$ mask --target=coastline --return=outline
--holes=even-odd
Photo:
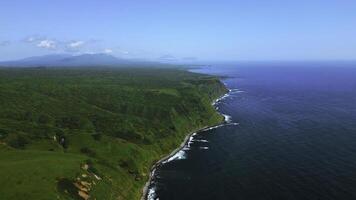
[[[149,178],[144,187],[142,191],[142,195],[141,200],[146,200],[146,198],[148,194],[148,190],[154,174],[156,168],[163,164],[163,162],[167,160],[173,156],[181,150],[182,150],[189,140],[192,135],[200,131],[213,126],[206,126],[202,128],[195,131],[190,132],[184,139],[180,146],[175,149],[170,153],[159,160],[151,167],[149,175]]]
[[[216,110],[224,119],[221,122],[211,126],[205,126],[196,130],[197,131],[192,131],[187,135],[185,137],[183,141],[180,145],[180,146],[175,149],[170,153],[167,155],[163,157],[154,164],[152,166],[150,170],[149,177],[142,190],[142,195],[140,200],[147,200],[147,196],[149,195],[149,187],[152,181],[152,179],[157,168],[170,158],[172,157],[184,148],[189,141],[191,137],[195,134],[199,133],[201,131],[205,131],[205,130],[221,126],[222,125],[230,123],[227,120],[226,115],[225,115],[221,113]],[[231,91],[232,90],[228,89],[228,92],[215,99],[212,103],[212,106],[215,106],[215,104],[227,96]]]

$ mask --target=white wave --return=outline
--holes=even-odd
[[[221,124],[211,127],[206,128],[200,131],[202,132],[218,128],[224,126],[231,126],[231,125],[235,126],[240,124],[236,122],[229,122],[231,123],[227,123]]]
[[[195,134],[197,133],[195,133],[191,136],[190,136],[187,142],[187,145],[185,145],[189,148],[191,147],[189,146],[193,143],[194,135]]]
[[[222,100],[230,96],[230,95],[231,94],[227,93],[225,94],[221,97],[217,98],[214,102],[213,100],[212,106],[213,104],[214,106]]]
[[[222,114],[224,117],[225,122],[227,123],[231,123],[232,121],[231,117],[232,118],[231,116],[226,114]]]
[[[178,160],[185,159],[186,157],[186,152],[183,150],[178,151],[176,154],[175,154],[166,160],[167,161],[161,162],[164,164],[170,162],[174,160]]]
[[[156,188],[153,184],[154,184],[152,180],[150,183],[150,185],[153,185],[153,186],[148,189],[147,198],[147,200],[158,200],[156,193]],[[155,176],[156,168],[154,168],[151,173],[150,176],[150,177],[154,177]]]
[[[209,127],[205,129],[201,130],[204,131],[215,129],[223,126],[226,124],[221,124],[211,127]]]
[[[234,89],[230,89],[229,92],[232,93],[240,93],[245,92],[245,91],[235,88]]]
[[[187,148],[190,148],[190,146],[193,142],[191,142],[191,141],[187,143]]]
[[[156,190],[155,192],[156,188],[154,186],[152,187],[148,190],[147,199],[148,200],[158,200],[157,196],[156,198],[157,194],[156,196]]]
[[[197,141],[195,142],[201,142],[208,143],[208,141],[203,139],[194,139],[193,142]]]
[[[189,138],[185,146],[180,150],[166,160],[161,163],[163,164],[176,160],[186,159],[187,154],[186,153],[187,150],[190,150],[190,145],[194,142],[201,142],[208,143],[209,141],[202,139],[194,139],[194,138],[197,134],[195,131]],[[215,129],[223,126],[234,125],[239,125],[239,123],[232,122],[232,117],[229,115],[220,113],[224,116],[225,122],[224,124],[221,124],[201,130],[202,132],[205,131]],[[216,110],[219,110],[219,107],[216,105],[224,99],[230,96],[230,94],[239,93],[244,92],[244,91],[236,89],[229,89],[229,92],[217,99],[211,104],[214,105]],[[147,195],[147,200],[159,200],[156,193],[156,187],[154,186],[150,188],[149,189]],[[209,147],[203,146],[204,147],[199,147],[199,149],[205,150],[209,149]],[[153,177],[155,173],[155,169],[151,172],[151,177]]]
[[[229,89],[229,92],[218,98],[214,101],[213,101],[212,105],[216,105],[215,106],[223,100],[228,97],[232,95],[230,94],[234,94],[246,92],[238,89]]]

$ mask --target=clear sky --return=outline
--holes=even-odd
[[[356,0],[350,0],[243,0],[221,0],[217,1],[209,0],[164,0],[160,1],[152,0],[52,0],[0,0],[0,60],[16,59],[31,56],[58,53],[69,53],[73,54],[106,52],[121,57],[172,60],[326,60],[356,60]]]

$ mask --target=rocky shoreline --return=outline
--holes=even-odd
[[[184,139],[180,146],[174,150],[169,154],[165,156],[155,163],[151,168],[148,180],[143,188],[142,193],[141,200],[147,200],[147,198],[149,194],[149,186],[151,185],[152,181],[152,179],[157,168],[170,158],[176,154],[181,150],[182,150],[187,143],[188,143],[190,138],[195,134],[202,131],[220,126],[228,123],[227,118],[226,120],[226,115],[225,115],[221,113],[218,113],[224,117],[224,120],[221,122],[215,125],[211,126],[206,126],[195,131],[190,132]],[[227,97],[231,90],[228,91],[228,92],[216,99],[212,102],[212,105],[215,106],[215,104],[224,98]]]

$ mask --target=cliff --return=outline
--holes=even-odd
[[[215,77],[187,72],[182,70],[168,69],[128,69],[98,68],[64,69],[29,68],[25,69],[0,69],[0,150],[0,185],[0,199],[140,199],[142,188],[147,180],[150,168],[156,161],[176,148],[190,131],[221,122],[222,118],[215,110],[211,104],[214,99],[227,92],[223,84]]]

